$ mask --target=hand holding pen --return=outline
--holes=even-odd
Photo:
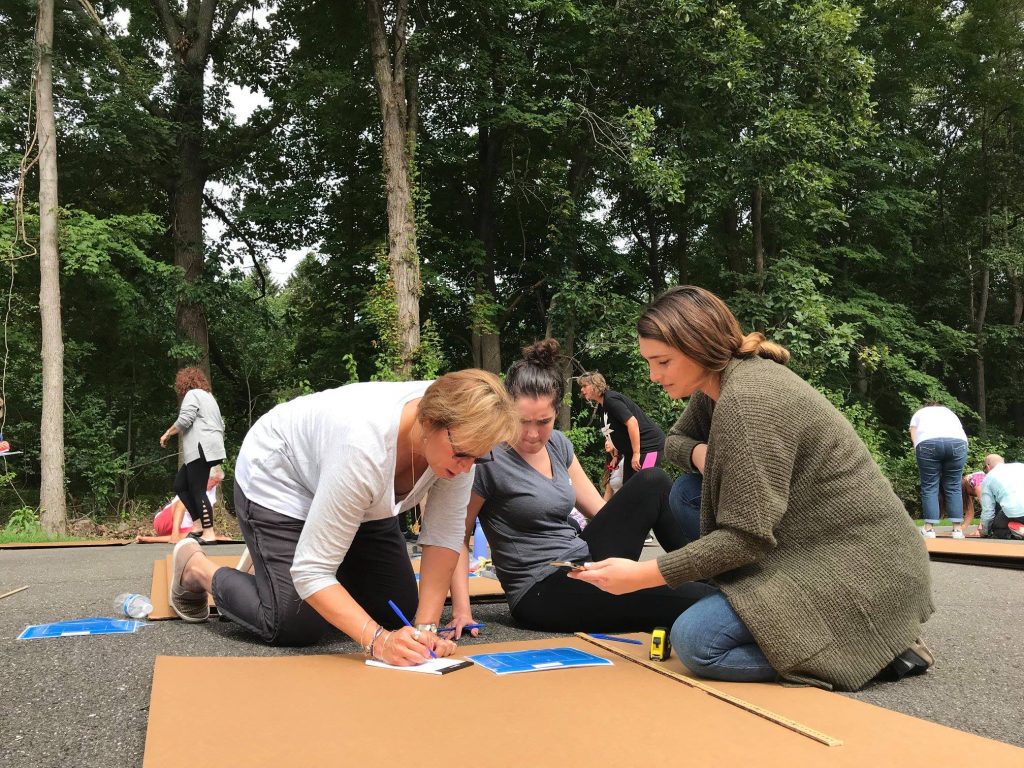
[[[416,629],[401,610],[393,601],[389,600],[388,604],[405,626],[393,633],[389,645],[394,646],[395,654],[386,653],[384,660],[388,663],[399,666],[415,665],[427,660],[424,650],[432,658],[452,655],[457,647],[454,642],[446,640],[427,630]]]

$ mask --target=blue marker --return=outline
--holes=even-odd
[[[388,604],[404,624],[409,627],[413,626],[406,617],[401,610],[392,600],[388,600]],[[428,650],[430,657],[436,659],[436,655],[433,650],[428,647]]]

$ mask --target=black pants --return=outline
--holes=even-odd
[[[1017,538],[1010,530],[1008,526],[1010,519],[1003,512],[1000,505],[996,503],[995,515],[988,527],[986,536],[989,538],[1000,539],[1013,539]]]
[[[297,595],[290,573],[296,548],[304,523],[251,502],[236,484],[235,491],[236,516],[254,566],[254,575],[222,567],[214,575],[212,587],[218,611],[273,645],[300,646],[315,643],[331,628],[330,624]],[[397,518],[367,522],[360,526],[336,575],[339,582],[376,622],[388,629],[398,629],[402,624],[386,602],[391,598],[409,618],[415,615],[418,607],[418,593],[415,576]]]
[[[207,461],[201,445],[199,447],[200,457],[181,466],[174,480],[173,489],[188,511],[193,520],[200,520],[203,529],[213,528],[213,510],[207,495],[207,488],[211,468],[221,463],[221,461]]]
[[[564,571],[559,571],[532,586],[512,610],[513,617],[526,628],[558,632],[591,631],[595,632],[648,631],[657,626],[671,627],[675,619],[698,600],[717,591],[711,586],[698,582],[689,583],[677,589],[663,586],[615,596],[587,583],[569,578]],[[661,469],[653,468],[638,472],[632,481],[622,487],[580,534],[588,545],[594,561],[612,557],[639,560],[647,533],[652,530],[663,548],[670,551],[681,547],[688,541],[669,510],[668,495],[673,483]]]
[[[647,462],[649,467],[659,467],[664,454],[664,441],[654,449],[647,451],[642,451],[640,459],[642,468]],[[632,453],[621,454],[623,473],[623,485],[629,480],[638,473],[632,467]],[[653,463],[648,463],[649,458],[652,454],[654,458]]]

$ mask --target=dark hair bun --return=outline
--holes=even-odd
[[[523,359],[529,364],[545,368],[558,368],[561,355],[561,350],[558,341],[553,338],[547,338],[522,348]]]

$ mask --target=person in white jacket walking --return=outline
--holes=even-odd
[[[224,442],[224,424],[218,404],[211,393],[209,381],[199,368],[189,367],[178,371],[175,381],[175,389],[180,401],[178,418],[160,437],[160,447],[165,447],[171,436],[182,434],[184,462],[176,475],[173,488],[193,520],[201,520],[203,540],[215,541],[213,509],[207,496],[207,489],[211,468],[222,463],[226,457]]]

